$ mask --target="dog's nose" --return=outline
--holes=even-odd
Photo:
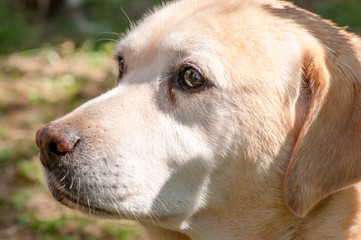
[[[69,124],[50,124],[42,127],[37,131],[36,136],[36,141],[37,145],[40,150],[40,159],[44,167],[48,168],[48,170],[51,170],[56,162],[68,153],[73,150],[76,145],[80,140],[80,136],[79,132],[76,128]]]

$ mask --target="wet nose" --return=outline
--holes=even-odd
[[[80,135],[79,131],[75,127],[70,124],[50,124],[42,127],[37,131],[36,136],[36,141],[37,145],[40,150],[40,159],[44,167],[45,167],[50,171],[60,159],[74,149],[76,145],[80,140]]]

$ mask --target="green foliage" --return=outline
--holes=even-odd
[[[38,41],[37,32],[40,30],[36,27],[28,28],[29,24],[23,14],[13,11],[13,5],[11,0],[0,0],[0,24],[1,22],[0,31],[0,52],[10,52],[22,49],[28,45],[31,45]]]
[[[326,4],[319,2],[317,6],[317,12],[322,16],[328,19],[331,19],[340,26],[350,26],[350,30],[361,33],[361,1],[357,0],[342,0],[344,1],[336,0],[328,0]]]
[[[128,15],[133,23],[141,16],[146,9],[157,3],[161,2],[160,0],[154,1],[109,0],[97,1],[99,0],[85,0],[84,4],[81,8],[75,9],[66,9],[62,6],[49,16],[42,15],[40,10],[26,8],[20,4],[23,1],[7,0],[0,0],[0,20],[1,24],[0,31],[0,55],[36,47],[37,48],[62,43],[68,39],[72,39],[78,47],[82,46],[86,48],[90,43],[90,48],[97,47],[108,41],[113,41],[119,39],[119,33],[123,32],[130,26]]]
[[[3,164],[7,163],[7,162],[12,160],[11,156],[13,155],[15,151],[14,149],[9,147],[4,144],[2,145],[0,145],[0,168]]]
[[[298,0],[293,0],[296,4],[302,7],[308,8],[312,11],[327,19],[331,19],[334,22],[339,26],[350,26],[349,30],[357,33],[361,35],[361,1],[359,0]]]
[[[19,210],[20,209],[24,209],[25,207],[26,202],[32,195],[30,190],[26,189],[27,190],[22,189],[20,190],[18,190],[12,193],[11,197],[11,201],[13,205],[14,208]]]
[[[24,160],[20,160],[17,165],[17,176],[22,179],[26,182],[36,183],[42,181],[42,174],[40,166],[37,162],[26,160],[28,159],[22,159]]]

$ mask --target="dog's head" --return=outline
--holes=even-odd
[[[360,179],[361,163],[358,159],[360,139],[360,100],[357,95],[359,91],[360,67],[346,38],[344,46],[334,49],[334,41],[342,41],[342,31],[327,22],[323,22],[316,16],[283,2],[263,1],[239,1],[185,0],[167,5],[146,17],[119,42],[115,56],[119,64],[119,77],[115,88],[92,100],[65,116],[41,128],[37,133],[37,141],[47,183],[53,196],[64,205],[98,216],[164,222],[178,226],[189,224],[189,219],[205,209],[221,209],[226,205],[242,208],[262,194],[276,198],[281,195],[283,204],[298,216],[303,216],[322,199],[333,192],[353,184]]]

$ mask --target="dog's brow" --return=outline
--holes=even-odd
[[[119,56],[123,56],[123,53],[127,52],[127,47],[125,43],[123,41],[125,40],[119,40],[121,41],[117,44],[115,54],[113,55]]]
[[[119,60],[119,59],[122,55],[121,56],[120,52],[117,52],[113,54],[113,58],[117,63]]]

